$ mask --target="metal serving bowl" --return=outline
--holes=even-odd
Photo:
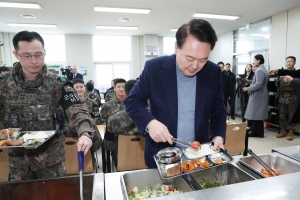
[[[180,162],[182,158],[182,152],[179,148],[175,147],[170,147],[163,149],[158,152],[157,155],[157,159],[159,163],[166,164],[170,164],[178,162]]]

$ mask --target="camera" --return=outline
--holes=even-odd
[[[247,76],[244,74],[238,74],[239,78],[245,78]]]
[[[59,70],[61,70],[63,76],[69,80],[73,79],[72,78],[71,66],[66,66],[64,69],[63,67]]]

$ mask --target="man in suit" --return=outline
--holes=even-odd
[[[214,47],[217,37],[212,27],[207,21],[199,19],[193,19],[187,24],[182,25],[178,30],[176,34],[175,55],[158,57],[147,61],[143,71],[138,81],[131,91],[129,96],[124,100],[126,111],[133,121],[138,127],[142,135],[146,137],[145,156],[146,165],[150,168],[157,168],[152,156],[162,149],[168,147],[176,145],[171,141],[173,137],[190,141],[196,140],[202,143],[208,142],[208,122],[210,121],[212,129],[212,135],[215,149],[223,148],[223,143],[225,139],[226,125],[226,112],[223,100],[221,74],[220,68],[215,64],[208,60],[210,52]],[[150,113],[146,108],[148,98],[150,101]]]
[[[228,102],[230,106],[230,111],[231,119],[235,120],[235,108],[234,95],[236,87],[236,76],[231,70],[231,65],[230,63],[226,63],[225,68],[225,69],[227,73],[230,78],[230,85],[231,87],[229,96],[231,97],[229,99],[228,97]]]
[[[76,65],[75,64],[72,68],[72,73],[71,80],[74,80],[76,78],[82,79],[83,81],[83,75],[79,73],[78,74],[78,69]]]
[[[224,67],[225,69],[224,64],[221,60],[219,63],[218,61],[218,65],[220,66],[222,74],[222,85],[224,100],[224,104],[227,109],[227,100],[228,100],[232,97],[231,92],[232,92],[231,89],[230,78],[228,74],[226,74],[226,70],[225,72]]]

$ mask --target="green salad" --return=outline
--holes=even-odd
[[[207,178],[207,180],[203,178],[202,180],[203,180],[200,184],[203,189],[212,188],[221,186],[220,180],[215,176],[216,182],[212,182],[212,184]]]
[[[128,196],[130,200],[140,200],[145,199],[158,197],[170,195],[182,193],[173,187],[172,186],[157,184],[156,185],[147,187],[145,189],[141,190],[138,189],[138,187],[134,187],[129,193],[128,191]]]

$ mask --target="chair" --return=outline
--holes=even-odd
[[[132,170],[149,168],[146,166],[144,158],[145,138],[143,136],[139,135],[119,135],[118,138],[118,158],[117,171]]]
[[[7,149],[0,149],[0,170],[1,168],[0,173],[0,182],[7,182],[8,178],[8,154]]]
[[[243,123],[239,124],[227,124],[226,133],[226,138],[225,142],[224,147],[227,151],[231,155],[244,153],[247,147],[246,142],[247,123]]]
[[[67,137],[66,136],[64,145],[65,147],[65,158],[64,162],[66,169],[67,175],[71,175],[78,174],[79,172],[78,158],[77,147],[78,138],[76,137]],[[83,173],[93,173],[94,171],[94,169],[92,155],[91,151],[89,150],[87,154],[84,157],[84,169]]]

